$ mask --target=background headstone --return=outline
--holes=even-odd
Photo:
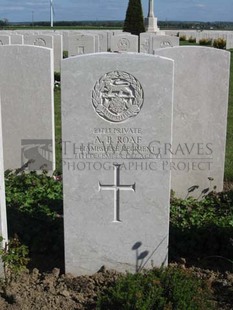
[[[0,46],[3,45],[9,45],[10,43],[10,36],[8,35],[0,35]]]
[[[3,248],[8,240],[7,221],[6,209],[5,190],[4,171],[3,149],[2,132],[2,124],[1,105],[1,95],[0,98],[0,234],[3,238],[3,241],[1,245]],[[0,277],[4,276],[3,264],[1,260],[0,261]]]
[[[207,47],[176,47],[157,50],[155,54],[173,59],[175,63],[174,104],[173,135],[173,154],[172,162],[170,167],[172,175],[172,188],[178,196],[183,198],[187,196],[190,189],[190,195],[196,197],[200,197],[215,186],[217,191],[221,191],[223,187],[226,135],[229,82],[230,56],[229,52]],[[199,186],[197,189],[192,186]]]
[[[179,44],[179,38],[174,36],[164,35],[159,35],[147,32],[145,33],[141,33],[140,36],[140,52],[143,53],[153,54],[155,49],[169,47],[178,46]]]
[[[179,38],[174,36],[167,36],[161,35],[163,36],[156,35],[158,36],[153,36],[152,40],[152,44],[153,52],[156,49],[161,48],[165,48],[170,47],[179,46]]]
[[[226,49],[230,49],[233,48],[233,33],[227,35]]]
[[[154,34],[147,32],[142,32],[144,33],[140,33],[140,46],[139,51],[142,53],[153,54],[152,37],[153,39]]]
[[[11,34],[10,37],[10,43],[13,44],[23,44],[23,35],[15,34]]]
[[[30,35],[26,35],[24,38],[24,44],[27,45],[31,45],[50,48],[54,49],[53,48],[53,36],[49,35],[37,34],[34,34]]]
[[[69,57],[81,54],[94,53],[95,51],[95,36],[93,35],[81,34],[77,34],[75,35],[69,35],[68,38],[68,53]]]
[[[12,45],[0,46],[0,87],[2,102],[2,114],[4,162],[5,169],[17,169],[24,165],[29,161],[29,169],[34,170],[39,170],[44,169],[52,171],[55,169],[54,117],[53,94],[53,54],[51,49],[31,46]]]
[[[57,34],[58,35],[53,35],[54,47],[54,71],[56,72],[60,72],[61,68],[61,61],[63,57],[63,38],[62,36]]]
[[[138,36],[125,33],[126,34],[121,34],[112,36],[111,39],[111,51],[114,52],[138,52]]]
[[[170,170],[162,170],[162,163],[158,155],[158,140],[162,144],[171,143],[173,77],[173,61],[155,56],[138,54],[128,54],[100,53],[69,58],[62,61],[62,104],[64,215],[65,243],[65,259],[66,271],[75,274],[93,274],[103,265],[121,271],[136,271],[144,267],[159,266],[167,263],[168,249],[170,186]]]
[[[59,72],[60,72],[61,62],[61,61],[63,54],[62,39],[60,35],[44,34],[37,34],[33,35],[28,35],[24,36],[24,44],[27,45],[31,45],[45,47],[53,49],[54,57],[54,71]]]

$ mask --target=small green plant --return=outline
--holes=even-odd
[[[178,257],[184,257],[188,260],[195,260],[204,264],[207,262],[206,257],[225,257],[231,259],[233,258],[233,248],[230,241],[232,237],[233,229],[233,191],[217,193],[214,191],[210,191],[207,195],[203,196],[201,201],[190,196],[183,200],[172,196],[171,200],[170,217],[170,235],[169,239],[170,251],[170,259],[172,260]],[[228,264],[222,262],[222,267],[232,269],[232,264],[228,259]],[[215,260],[211,259],[213,265]],[[221,259],[217,261],[221,263]]]
[[[54,72],[54,80],[58,82],[60,82],[61,78],[60,80],[60,72]]]
[[[68,58],[68,51],[64,50],[66,51],[63,51],[63,59]]]
[[[182,35],[179,37],[180,41],[186,41],[186,36],[184,35]]]
[[[55,92],[59,90],[60,90],[60,85],[61,87],[60,82],[60,72],[54,72],[54,90]]]
[[[201,39],[199,40],[199,44],[205,46],[211,46],[212,44],[212,39],[206,38]]]
[[[15,234],[15,237],[9,240],[1,250],[0,248],[0,253],[1,259],[3,263],[4,269],[5,282],[6,286],[9,285],[16,276],[25,269],[29,261],[28,255],[29,253],[28,247],[20,243],[20,242],[17,236]],[[0,236],[0,242],[3,242],[3,238],[4,237]]]
[[[7,207],[8,233],[11,238],[13,238],[16,232],[21,239],[22,243],[29,247],[31,262],[30,266],[34,266],[34,256],[43,254],[47,257],[56,257],[59,265],[62,260],[64,243],[63,240],[63,212],[62,189],[62,177],[58,175],[53,177],[49,176],[45,173],[39,174],[33,171],[27,173],[23,172],[19,173],[12,171],[6,171],[5,174],[6,200]],[[43,260],[40,266],[36,265],[37,268],[43,268]]]
[[[58,177],[52,177],[48,176],[46,171],[41,174],[37,174],[34,170],[27,173],[23,171],[19,173],[16,171],[7,170],[5,173],[6,195],[6,201],[8,209],[13,208],[17,208],[17,210],[31,215],[31,216],[42,219],[43,218],[50,218],[52,219],[57,217],[57,212],[62,212],[62,183],[58,181]]]
[[[221,49],[226,49],[226,40],[225,40],[222,38],[217,38],[219,39],[215,39],[213,42],[213,46],[216,48]]]
[[[188,42],[193,43],[197,42],[196,41],[196,39],[195,38],[191,36],[190,38],[189,36]]]
[[[162,310],[166,309],[193,310],[198,310],[213,309],[210,300],[210,294],[207,290],[202,282],[189,272],[177,267],[167,267],[169,268],[154,269],[140,273],[132,274],[128,274],[120,276],[113,286],[107,289],[99,298],[97,304],[97,309],[102,310],[115,310],[119,309],[124,310]]]

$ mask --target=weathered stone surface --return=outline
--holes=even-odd
[[[92,35],[81,34],[77,34],[75,35],[69,35],[68,38],[68,53],[69,57],[81,54],[94,53],[95,51],[95,37]]]
[[[115,35],[111,37],[111,51],[114,52],[138,52],[138,36],[124,33],[124,34]]]
[[[3,241],[0,245],[3,249],[5,244],[8,240],[7,221],[6,209],[5,190],[4,172],[4,168],[3,149],[2,130],[2,123],[1,104],[1,96],[0,99],[0,236],[3,237]],[[3,264],[0,258],[0,276],[3,277],[4,275]]]
[[[160,48],[164,48],[169,47],[179,46],[179,38],[174,36],[156,35],[158,36],[153,36],[152,41],[153,52],[156,49]]]
[[[167,262],[168,250],[170,171],[163,169],[161,160],[158,155],[158,140],[162,144],[171,142],[173,75],[173,61],[155,56],[138,54],[122,54],[103,53],[73,57],[62,61],[62,97],[63,151],[64,212],[65,242],[65,256],[66,272],[74,274],[91,274],[99,270],[102,265],[121,271],[136,271],[143,267],[159,266]]]
[[[55,35],[53,35],[54,45],[54,71],[59,72],[60,72],[61,68],[61,61],[63,57],[63,37],[61,35],[57,34]]]
[[[24,38],[24,44],[29,45],[39,46],[43,47],[52,48],[52,50],[54,46],[53,43],[53,36],[49,35],[37,34],[34,34],[30,35],[25,35]]]
[[[170,168],[172,173],[172,188],[178,196],[183,197],[190,195],[197,197],[201,197],[215,186],[217,191],[221,191],[223,187],[227,119],[229,80],[230,52],[204,47],[175,47],[171,48],[157,50],[155,54],[173,59],[175,63],[174,106],[173,129],[173,147],[172,151],[174,154]],[[192,186],[200,186],[196,189]]]
[[[140,36],[140,52],[143,53],[153,54],[155,49],[161,48],[177,46],[179,45],[179,38],[174,36],[162,35],[158,35],[151,33],[146,33],[141,33]]]
[[[28,169],[38,170],[43,169],[54,170],[55,166],[54,120],[53,93],[53,55],[51,49],[31,46],[13,45],[9,45],[0,47],[0,85],[2,101],[3,133],[4,165],[6,169],[14,169],[19,168],[29,162]]]
[[[13,44],[23,44],[23,35],[17,34],[11,34],[10,37],[10,43]]]
[[[0,35],[0,46],[3,45],[9,45],[10,43],[10,36],[8,35]]]

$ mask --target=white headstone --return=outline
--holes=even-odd
[[[11,34],[10,39],[10,43],[13,44],[23,44],[23,35],[17,34]]]
[[[45,34],[28,35],[24,37],[24,44],[27,45],[31,45],[45,47],[53,49],[54,57],[54,71],[59,72],[60,72],[61,63],[62,55],[63,57],[62,37],[59,35],[54,35],[50,34]]]
[[[151,33],[146,33],[141,33],[140,36],[140,52],[143,53],[153,54],[155,49],[169,47],[178,46],[179,44],[179,38],[174,36],[162,35],[158,35]]]
[[[153,34],[145,32],[144,33],[140,33],[140,45],[139,49],[140,53],[154,54],[153,53],[153,49],[152,42]]]
[[[152,40],[152,44],[153,52],[156,49],[161,48],[172,47],[179,46],[179,38],[174,36],[156,35],[157,36],[153,36]]]
[[[28,169],[35,170],[39,170],[43,169],[53,171],[55,167],[54,118],[53,93],[53,55],[51,49],[31,46],[16,45],[0,46],[0,89],[2,101],[3,133],[4,165],[6,169],[16,169],[21,167],[29,162]]]
[[[117,54],[113,53],[101,53],[70,58],[62,61],[62,93],[63,159],[64,209],[65,248],[65,259],[66,271],[75,274],[93,274],[103,265],[121,271],[134,271],[144,267],[159,266],[167,263],[168,251],[170,183],[170,171],[163,171],[160,158],[154,154],[157,149],[156,141],[166,142],[171,140],[172,108],[173,78],[173,60],[147,55],[132,53]]]
[[[4,172],[3,147],[2,134],[2,124],[1,105],[1,96],[0,98],[0,235],[3,239],[2,245],[0,246],[4,248],[6,243],[8,242],[7,219],[6,210],[5,189]],[[4,276],[3,265],[1,261],[0,262],[0,277]]]
[[[70,56],[68,57],[82,54],[93,53],[95,52],[95,36],[93,35],[79,34],[75,34],[77,35],[69,35],[68,40],[68,55]]]
[[[115,35],[111,37],[111,51],[114,52],[138,52],[138,37],[137,35],[125,34],[121,34],[119,35]]]
[[[0,46],[3,45],[9,45],[10,43],[10,36],[8,35],[0,35]]]
[[[30,35],[25,35],[24,38],[24,44],[27,45],[31,45],[50,48],[54,49],[53,48],[53,36],[49,35],[37,34],[34,34]]]
[[[233,33],[227,35],[226,45],[226,49],[232,49],[233,47]]]
[[[107,52],[108,50],[108,33],[105,31],[101,31],[103,32],[98,32],[99,42],[99,52]]]
[[[172,151],[174,155],[171,164],[165,164],[165,169],[171,169],[172,175],[172,188],[178,196],[183,198],[187,196],[189,191],[191,196],[200,197],[208,190],[212,190],[215,185],[217,191],[221,191],[223,187],[225,152],[228,100],[229,80],[230,53],[225,51],[206,47],[175,47],[155,51],[157,55],[168,57],[174,60],[175,64],[174,103],[173,138]]]
[[[54,71],[59,72],[60,72],[61,68],[61,61],[63,57],[63,37],[60,35],[53,35],[54,45]]]

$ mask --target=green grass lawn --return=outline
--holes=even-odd
[[[226,150],[225,171],[225,181],[233,181],[233,125],[233,49],[230,50],[231,54],[231,61],[230,76],[229,99],[228,115],[227,138]],[[56,163],[57,169],[60,173],[62,171],[61,152],[61,111],[60,94],[61,96],[60,90],[56,89],[54,93],[55,107],[55,119],[56,141]],[[185,45],[185,42],[182,41],[182,45]]]
[[[190,45],[195,46],[199,44],[195,43],[194,43],[187,41],[180,41],[180,46],[187,45],[185,46]]]

